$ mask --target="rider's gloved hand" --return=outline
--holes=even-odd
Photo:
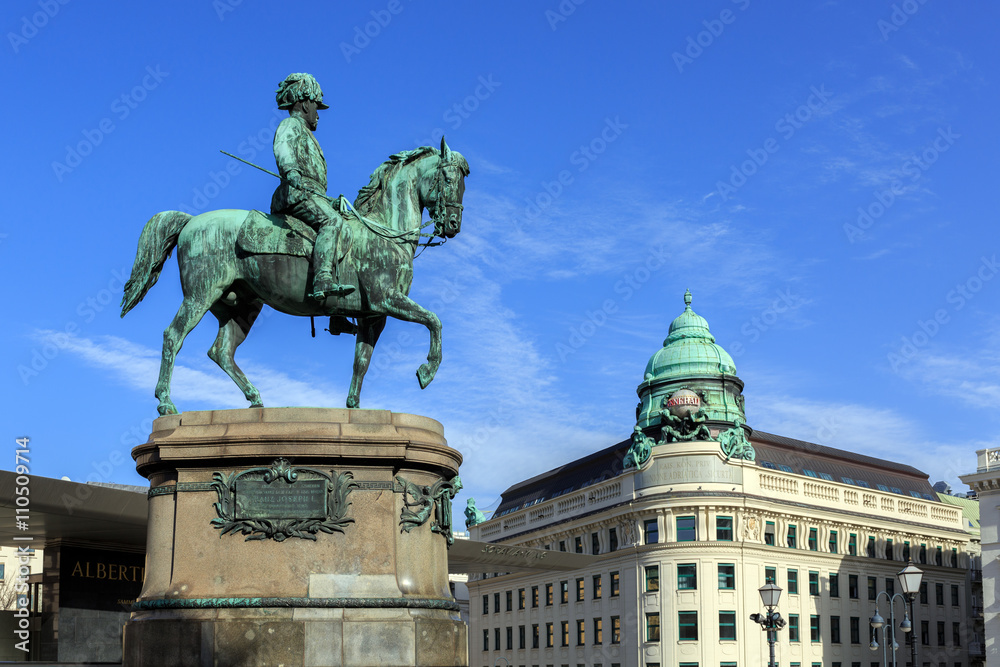
[[[300,172],[296,170],[291,170],[287,175],[286,180],[293,188],[300,189],[302,188],[302,181]]]

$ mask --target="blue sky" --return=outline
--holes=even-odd
[[[388,154],[438,141],[441,135],[470,162],[462,234],[416,259],[412,297],[439,313],[444,325],[444,363],[431,387],[421,392],[413,373],[426,355],[427,333],[416,325],[389,321],[365,385],[361,406],[423,414],[443,421],[449,442],[464,454],[464,492],[490,508],[508,485],[629,436],[644,365],[661,344],[688,288],[744,380],[748,421],[755,428],[911,464],[962,489],[956,476],[975,469],[975,449],[999,445],[1000,287],[996,225],[998,54],[993,33],[1000,10],[993,4],[729,1],[686,3],[529,2],[463,3],[405,0],[296,6],[219,0],[142,3],[38,0],[3,4],[2,78],[8,94],[4,173],[7,213],[0,225],[0,252],[7,293],[2,420],[13,463],[14,437],[31,436],[33,474],[140,484],[127,452],[149,432],[162,331],[181,302],[175,259],[143,302],[123,320],[117,306],[143,224],[155,213],[167,209],[267,208],[275,181],[218,153],[226,149],[271,168],[275,86],[290,72],[311,71],[323,85],[329,105],[316,132],[329,161],[330,192],[353,196]],[[309,335],[309,322],[266,310],[237,357],[269,405],[343,406],[350,378],[353,340]],[[245,407],[241,392],[205,355],[218,329],[209,317],[191,334],[179,356],[172,397],[182,410]]]

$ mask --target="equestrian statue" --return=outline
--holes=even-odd
[[[164,264],[175,246],[184,298],[178,311],[164,333],[161,364],[155,391],[160,416],[179,412],[169,396],[174,362],[185,338],[209,310],[219,320],[219,333],[207,354],[237,383],[252,407],[262,407],[261,395],[234,361],[235,349],[243,342],[264,304],[289,315],[330,318],[330,332],[356,334],[353,374],[346,402],[348,408],[358,408],[362,383],[387,317],[423,324],[431,334],[427,361],[416,372],[421,389],[432,381],[442,360],[440,318],[409,298],[414,257],[421,237],[453,238],[461,229],[465,177],[470,171],[462,154],[450,150],[442,137],[440,148],[426,146],[394,154],[376,169],[351,206],[344,197],[328,198],[326,159],[313,133],[318,125],[318,110],[327,109],[321,88],[311,75],[297,72],[284,79],[277,92],[277,106],[290,112],[275,131],[274,153],[281,181],[271,200],[271,214],[237,209],[215,210],[195,216],[174,210],[154,214],[142,231],[131,275],[124,288],[121,317],[137,305],[157,280]],[[423,210],[428,210],[432,221],[421,224]],[[433,224],[433,233],[420,232]]]

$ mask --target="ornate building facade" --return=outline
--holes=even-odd
[[[910,559],[925,572],[912,623],[921,665],[968,667],[970,539],[960,508],[939,501],[925,474],[909,466],[752,430],[746,424],[741,381],[730,356],[716,343],[705,320],[692,311],[690,294],[685,294],[686,310],[672,323],[663,347],[652,356],[638,390],[637,420],[632,438],[508,488],[492,518],[471,528],[473,540],[597,555],[592,567],[571,573],[512,573],[470,577],[470,664],[523,666],[652,667],[754,667],[768,663],[766,635],[748,616],[762,610],[757,588],[772,580],[784,590],[777,609],[788,623],[778,634],[777,660],[784,667],[868,667],[881,661],[882,652],[872,653],[869,621],[878,600],[881,615],[889,617],[886,598],[901,591],[895,575]],[[910,646],[898,631],[898,665],[908,664]],[[903,605],[896,601],[896,625],[904,618]]]

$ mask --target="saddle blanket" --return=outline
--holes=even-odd
[[[311,257],[317,233],[302,221],[287,215],[269,215],[257,210],[251,210],[238,232],[237,245],[248,254],[276,254]]]

